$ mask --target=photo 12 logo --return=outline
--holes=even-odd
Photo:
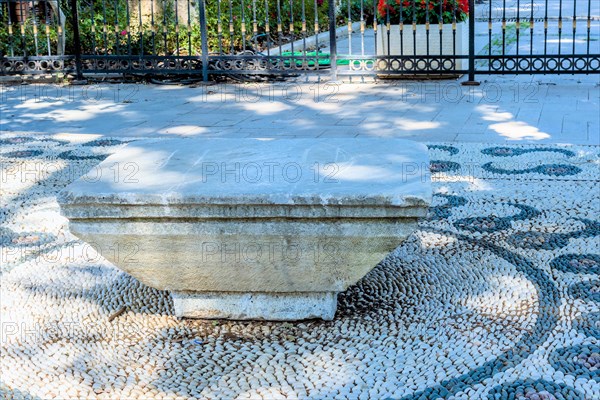
[[[479,86],[464,86],[459,82],[431,83],[411,82],[394,85],[402,90],[401,100],[405,102],[436,103],[444,103],[457,104],[463,102],[472,103],[477,102],[485,104],[494,104],[499,102],[503,99],[515,103],[530,103],[535,104],[540,102],[538,96],[540,88],[538,84],[516,82],[509,85],[503,85],[493,82],[487,82],[483,83]]]
[[[296,183],[302,180],[303,177],[316,183],[329,183],[334,184],[339,182],[336,178],[336,174],[340,170],[340,166],[335,163],[320,163],[316,162],[307,168],[296,162],[287,162],[283,163],[277,162],[264,161],[262,162],[239,162],[231,163],[223,162],[219,163],[215,162],[205,162],[201,164],[202,182],[205,183],[213,182],[224,183],[247,183],[251,184],[262,183]]]
[[[324,240],[317,243],[305,242],[269,241],[247,242],[225,241],[207,241],[201,243],[200,252],[202,263],[221,263],[225,264],[236,263],[251,265],[261,263],[281,263],[285,266],[289,263],[296,263],[309,259],[318,264],[323,263],[327,264],[339,262],[343,254],[342,250],[339,244],[333,241]]]
[[[340,84],[331,82],[321,84],[303,85],[291,82],[283,84],[267,84],[252,82],[240,84],[231,83],[203,86],[201,97],[203,102],[218,102],[222,103],[229,102],[243,103],[272,102],[279,101],[289,103],[293,103],[307,100],[317,103],[338,103],[339,100],[337,96],[340,90]]]
[[[61,102],[65,103],[82,102],[86,103],[91,102],[99,102],[104,101],[122,103],[130,103],[134,102],[138,96],[139,88],[139,84],[95,84],[79,86],[71,85],[52,85],[37,83],[32,84],[15,86],[6,86],[0,85],[0,98],[3,104],[12,101],[42,103],[50,103]]]
[[[80,178],[84,181],[92,183],[103,181],[126,184],[139,182],[137,175],[141,169],[136,162],[115,162],[109,165],[103,167],[96,165],[91,168],[75,163],[69,163],[64,160],[58,159],[46,159],[44,160],[28,160],[24,162],[15,163],[11,162],[0,162],[0,182],[4,184],[11,182],[32,183],[45,181],[51,178],[58,178],[73,181]]]

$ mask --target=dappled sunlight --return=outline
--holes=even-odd
[[[547,133],[541,131],[536,127],[520,121],[513,121],[501,123],[493,124],[488,127],[509,140],[519,141],[522,140],[539,140],[548,139],[552,136]]]
[[[396,155],[386,155],[385,159],[394,163],[401,164],[405,164],[410,168],[414,167],[423,168],[427,170],[428,172],[429,165],[416,165],[414,161],[415,160],[410,157],[405,155],[401,155],[400,154]]]
[[[375,132],[380,133],[379,131],[384,129],[388,129],[391,127],[391,123],[386,121],[370,121],[368,122],[364,122],[360,124],[361,128],[365,129],[366,131],[371,133]]]
[[[202,127],[195,125],[174,125],[176,126],[171,126],[159,130],[158,133],[166,135],[185,136],[192,136],[204,134],[209,132],[209,127]]]
[[[315,128],[319,126],[318,122],[313,119],[301,118],[295,118],[292,120],[294,124],[285,131],[293,133],[297,130],[303,130],[301,129],[297,129],[300,128],[315,127]],[[283,123],[287,121],[285,120],[280,120],[279,120],[273,122],[277,122]],[[289,122],[291,120],[287,120]]]
[[[12,121],[24,123],[50,121],[58,123],[66,121],[72,122],[89,120],[95,117],[95,115],[86,111],[76,110],[53,110],[46,113],[21,113],[18,118],[13,118]]]
[[[354,371],[357,365],[364,365],[362,360],[353,355],[358,352],[354,349],[344,349],[344,351],[336,350],[332,349],[328,350],[323,349],[313,354],[308,353],[298,358],[302,365],[311,367],[305,368],[302,375],[304,383],[309,384],[314,381],[315,372],[319,371],[321,376],[326,371],[331,376],[334,383],[333,388],[322,388],[322,397],[331,397],[331,392],[335,393],[340,388],[352,386],[356,379]],[[327,366],[335,366],[335,370],[329,370]]]
[[[439,184],[448,183],[456,184],[459,183],[463,184],[464,190],[471,192],[493,192],[499,190],[494,181],[480,178],[473,175],[452,175],[434,174],[431,180]],[[440,186],[437,192],[444,194],[448,193],[452,190],[447,186]]]
[[[531,140],[542,140],[551,138],[550,134],[543,132],[537,127],[522,121],[516,121],[514,115],[509,112],[503,111],[495,106],[487,105],[481,105],[475,108],[482,114],[481,119],[487,121],[497,122],[488,126],[489,129],[494,131],[508,140],[514,141]]]
[[[90,142],[102,138],[104,135],[94,134],[82,134],[60,133],[50,135],[50,137],[56,140],[68,142],[73,144]]]
[[[532,309],[539,301],[537,297],[531,296],[537,292],[535,287],[531,281],[521,274],[509,275],[489,274],[487,278],[488,285],[485,291],[477,294],[471,294],[464,299],[464,306],[468,309],[481,314],[488,314],[492,319],[495,315],[489,315],[489,304],[493,304],[498,299],[498,293],[503,293],[506,298],[512,300],[504,302],[507,307],[500,310],[504,313],[518,315],[522,309]],[[500,319],[501,315],[497,315],[496,318]],[[498,262],[506,263],[507,262],[498,260]]]
[[[407,118],[397,118],[392,120],[397,128],[403,131],[408,131],[436,129],[441,127],[445,124],[435,121],[421,121],[413,119]]]
[[[186,98],[186,101],[191,103],[198,104],[207,103],[213,99],[214,99],[214,97],[210,97],[205,94],[200,94],[202,95],[193,95]],[[219,96],[218,95],[217,99],[221,100]]]
[[[420,247],[424,249],[434,249],[448,247],[456,245],[458,243],[458,239],[452,235],[447,235],[435,232],[428,232],[424,231],[420,233],[418,238]]]
[[[425,113],[431,113],[436,111],[440,109],[439,104],[440,106],[439,102],[436,106],[424,103],[413,103],[407,102],[407,104],[410,104],[410,108],[405,106],[404,108],[409,109],[413,112],[420,113],[418,112]]]
[[[53,175],[58,175],[68,167],[68,163],[63,160],[55,160],[49,161],[42,159],[30,159],[26,161],[14,162],[0,162],[0,181],[2,185],[10,185],[16,189],[9,194],[3,190],[0,196],[1,201],[8,203],[26,192],[32,189],[41,182],[49,178]],[[67,170],[67,173],[71,171]]]
[[[89,245],[79,242],[72,252],[63,247],[53,261],[46,257],[27,263],[31,269],[20,275],[12,273],[8,279],[17,290],[10,291],[11,296],[2,290],[2,317],[10,326],[2,332],[3,355],[18,359],[25,370],[39,373],[27,376],[28,382],[21,388],[36,396],[48,398],[50,392],[54,398],[98,397],[110,386],[134,386],[131,380],[125,380],[125,369],[137,368],[137,379],[151,382],[160,378],[161,363],[148,370],[138,356],[144,353],[140,343],[146,344],[141,338],[151,337],[155,332],[147,327],[148,320],[161,322],[160,315],[135,312],[135,305],[121,321],[107,322],[106,318],[122,295],[123,275],[99,256],[95,259],[71,259],[73,255],[81,256],[81,248]],[[112,374],[96,374],[98,364],[107,367]],[[63,371],[59,381],[46,379],[55,375],[57,371]],[[65,315],[64,309],[80,309],[79,313]],[[35,306],[41,300],[47,307]],[[84,350],[82,343],[89,343],[90,347]],[[77,374],[67,372],[73,370],[81,371]],[[1,366],[6,372],[6,363]],[[126,358],[128,365],[122,363]],[[22,369],[14,373],[23,373]],[[115,346],[112,341],[120,344]]]
[[[311,102],[306,105],[306,108],[317,110],[320,112],[325,113],[332,113],[337,112],[343,110],[343,104],[334,103],[320,102]],[[348,111],[350,110],[345,110]]]
[[[18,120],[25,121],[33,120],[50,119],[58,122],[62,122],[66,121],[70,122],[81,121],[89,121],[102,115],[115,113],[123,110],[123,106],[111,104],[105,106],[91,105],[80,106],[78,109],[56,109],[49,111],[46,113],[20,113]],[[14,108],[24,108],[36,110],[36,106],[35,105],[31,107],[17,106]]]
[[[81,399],[486,399],[569,400],[600,399],[599,287],[596,273],[600,270],[598,65],[600,0],[492,1],[472,0],[476,8],[465,15],[467,0],[427,2],[398,1],[251,0],[69,1],[0,0],[0,24],[12,26],[0,31],[0,128],[0,398]],[[388,2],[401,7],[389,13],[404,55],[393,54],[390,32],[380,12]],[[435,55],[439,35],[439,53],[468,54],[474,68],[466,73],[467,60]]]
[[[470,177],[469,182],[468,191],[489,191],[491,192],[498,191],[497,183],[491,180],[482,179],[480,178]]]
[[[490,115],[496,112],[498,108],[498,106],[497,105],[487,104],[480,104],[476,106],[475,105],[475,110],[485,115]]]
[[[400,178],[396,171],[374,165],[355,165],[351,163],[343,163],[338,162],[337,165],[340,169],[335,174],[335,180],[361,182],[359,181],[370,182],[374,180],[379,181],[394,181]],[[319,165],[319,174],[323,177],[331,176],[331,172],[327,165]]]
[[[136,147],[135,144],[130,144],[111,156],[105,163],[106,168],[98,169],[93,169],[81,179],[83,187],[87,188],[87,192],[105,192],[110,193],[116,190],[150,192],[158,188],[164,188],[165,182],[172,182],[175,189],[179,184],[202,178],[198,176],[193,177],[179,172],[166,170],[160,167],[176,154],[164,151],[150,151],[142,147]],[[136,159],[135,163],[130,161]]]
[[[23,109],[38,110],[42,110],[46,108],[56,107],[60,107],[65,106],[65,101],[61,100],[44,100],[42,101],[38,99],[29,99],[18,105],[13,106],[16,109]]]
[[[484,120],[489,121],[499,122],[504,121],[508,121],[513,118],[514,118],[514,115],[508,112],[496,112],[496,113],[485,115],[481,118]]]
[[[280,101],[276,101],[265,104],[261,102],[248,102],[242,103],[242,107],[243,107],[245,111],[250,111],[255,113],[258,115],[269,115],[293,110],[293,107]]]
[[[186,86],[180,85],[157,85],[156,88],[157,90],[162,91],[168,92],[175,91],[187,91],[190,89]]]

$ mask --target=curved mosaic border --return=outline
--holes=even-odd
[[[36,231],[15,232],[9,228],[0,227],[0,245],[4,246],[19,247],[35,247],[47,244],[52,242],[56,239],[55,234]]]
[[[551,261],[550,266],[554,269],[563,272],[568,272],[582,274],[600,274],[600,255],[592,254],[574,254],[570,253],[559,256]]]
[[[600,280],[592,280],[588,281],[576,283],[570,286],[568,290],[568,294],[573,297],[579,299],[587,301],[592,301],[600,303]]]
[[[596,338],[600,340],[600,312],[595,312],[591,313],[586,313],[575,319],[572,324],[572,328],[582,333],[587,336]]]
[[[556,383],[541,379],[537,380],[528,379],[524,380],[517,380],[499,385],[495,387],[488,393],[487,398],[490,400],[495,400],[499,398],[503,400],[560,400],[586,400],[583,394],[577,390],[563,383]]]
[[[27,143],[34,141],[35,141],[35,139],[31,137],[11,137],[13,138],[0,139],[0,145],[17,145]]]
[[[458,207],[467,204],[467,200],[463,197],[454,195],[438,194],[434,194],[433,197],[440,197],[446,199],[446,203],[438,206],[430,207],[430,215],[429,219],[443,219],[448,217],[452,215],[451,208]]]
[[[469,387],[482,382],[486,379],[515,366],[528,357],[538,348],[538,344],[545,342],[558,323],[561,300],[559,292],[553,281],[541,270],[536,268],[535,264],[524,257],[497,245],[461,234],[457,234],[446,230],[422,228],[423,230],[453,236],[458,240],[462,240],[481,248],[492,252],[497,256],[514,265],[517,270],[525,275],[533,284],[537,291],[539,303],[539,312],[532,330],[522,335],[521,339],[510,349],[504,352],[494,359],[458,377],[442,381],[437,385],[401,398],[405,400],[425,399],[451,396]]]
[[[452,224],[458,229],[465,230],[471,232],[490,233],[511,228],[511,221],[516,221],[534,218],[540,215],[540,211],[532,207],[525,205],[510,203],[502,203],[519,209],[520,213],[512,216],[502,217],[494,216],[472,217],[460,219]]]
[[[129,143],[130,141],[119,140],[115,139],[107,138],[101,138],[103,139],[98,139],[88,142],[82,144],[82,146],[91,147],[103,147],[116,146]]]
[[[16,150],[18,151],[13,151],[5,153],[1,153],[0,156],[8,158],[15,158],[24,159],[32,157],[36,157],[42,155],[44,151],[38,150]]]
[[[442,160],[430,160],[430,171],[431,173],[454,172],[460,170],[460,164],[452,161]]]
[[[567,176],[579,174],[583,171],[578,167],[572,165],[562,164],[545,164],[534,167],[523,169],[506,169],[494,167],[492,162],[487,162],[480,167],[485,171],[497,174],[508,174],[512,175],[533,173],[537,173],[552,176]]]
[[[552,367],[567,374],[573,375],[579,378],[600,382],[600,346],[593,344],[566,347],[556,350],[550,355],[549,360]]]
[[[78,161],[83,160],[96,160],[101,161],[108,157],[108,154],[81,155],[77,155],[71,150],[60,153],[57,157],[66,160]]]
[[[593,221],[585,219],[577,218],[573,220],[579,221],[585,224],[585,228],[577,231],[565,233],[531,232],[518,232],[511,235],[506,240],[508,244],[514,247],[520,248],[540,250],[552,250],[565,247],[568,245],[570,239],[575,238],[582,238],[600,235],[600,222]]]
[[[65,144],[65,142],[63,141],[51,138],[46,138],[48,137],[42,138],[30,137],[16,136],[18,137],[13,137],[2,139],[0,139],[0,145],[18,145],[25,144],[33,142],[52,142],[58,144]]]
[[[459,149],[453,146],[443,145],[427,145],[428,150],[440,150],[448,152],[452,156],[457,154],[459,153]]]
[[[518,156],[523,154],[539,152],[552,152],[559,153],[563,154],[568,157],[572,157],[575,156],[575,153],[569,150],[557,148],[553,148],[547,147],[526,149],[520,148],[515,148],[500,146],[492,147],[481,150],[481,153],[487,155],[499,157],[507,157]]]

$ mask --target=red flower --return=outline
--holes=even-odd
[[[425,23],[427,19],[432,23],[451,23],[455,18],[457,22],[461,22],[466,19],[469,11],[469,0],[378,0],[377,8],[379,21],[385,23],[389,19],[392,24],[396,24],[402,21],[405,23],[412,23],[414,18],[417,24]]]
[[[396,13],[395,9],[392,5],[388,4],[388,0],[379,0],[378,7],[378,12],[380,16],[385,17],[388,15],[388,11],[391,15]]]

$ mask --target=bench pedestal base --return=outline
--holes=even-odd
[[[337,293],[331,292],[271,293],[204,292],[200,293],[181,293],[173,292],[172,295],[176,317],[181,317],[209,319],[260,320],[271,320],[288,321],[319,318],[325,320],[332,320],[336,311],[337,301]]]

